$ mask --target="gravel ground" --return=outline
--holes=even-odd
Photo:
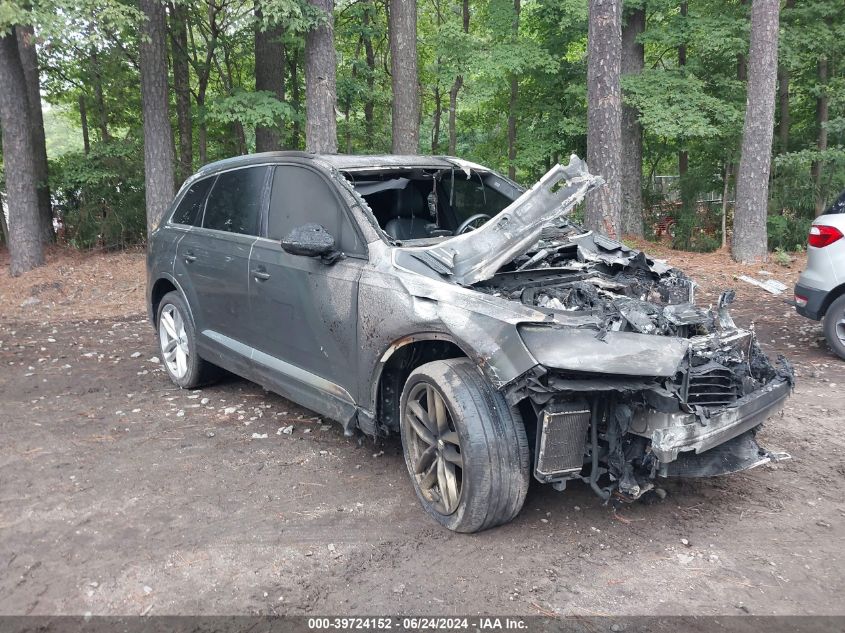
[[[509,525],[473,536],[453,534],[435,525],[418,506],[395,438],[376,445],[369,439],[344,437],[338,426],[234,376],[201,391],[175,390],[158,362],[154,335],[139,302],[143,254],[100,255],[68,264],[62,253],[52,253],[50,266],[31,280],[3,280],[0,343],[0,614],[451,614],[486,613],[594,615],[613,614],[845,614],[843,566],[845,447],[842,431],[845,408],[845,365],[819,344],[820,326],[795,315],[781,300],[752,287],[738,289],[737,320],[746,326],[753,320],[766,350],[788,354],[798,367],[798,385],[782,416],[770,420],[759,437],[766,448],[791,452],[794,460],[719,479],[667,482],[664,502],[608,507],[580,483],[562,493],[533,484],[522,514]],[[699,274],[705,301],[732,273],[728,261],[686,254],[672,262]],[[89,290],[92,269],[106,269],[126,295],[123,301],[109,293],[99,313],[96,290]],[[801,261],[791,270],[774,270],[778,278],[791,284]]]

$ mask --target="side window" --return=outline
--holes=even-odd
[[[203,227],[213,229],[249,235],[258,235],[260,208],[267,167],[252,167],[225,172],[219,175],[206,203]]]
[[[177,224],[199,226],[202,220],[202,209],[209,189],[214,181],[213,177],[196,181],[190,187],[181,200],[172,217],[171,222]]]
[[[322,225],[335,239],[336,248],[346,253],[365,254],[364,247],[348,216],[341,207],[337,197],[329,184],[315,171],[303,167],[289,165],[276,167],[273,180],[268,227],[268,239],[281,240],[295,228],[308,223],[316,223]]]

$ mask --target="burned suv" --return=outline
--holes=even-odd
[[[562,491],[570,480],[583,480],[602,498],[636,499],[654,487],[659,477],[718,475],[752,467],[776,457],[757,446],[754,435],[764,420],[782,406],[792,387],[793,373],[784,358],[773,364],[761,351],[752,332],[736,327],[727,309],[734,295],[726,291],[712,309],[694,305],[695,284],[680,271],[567,221],[568,214],[600,182],[577,157],[555,167],[528,190],[481,166],[451,157],[317,155],[283,151],[235,158],[208,165],[185,183],[149,244],[148,303],[166,369],[175,384],[189,389],[209,382],[223,367],[342,424],[346,433],[400,434],[406,463],[419,500],[429,514],[449,529],[471,533],[510,521],[521,509],[531,476]]]

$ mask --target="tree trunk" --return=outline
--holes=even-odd
[[[417,16],[416,2],[412,0],[389,0],[389,35],[391,59],[392,93],[392,153],[397,154],[417,154],[419,150],[419,129],[420,109],[417,64],[417,32],[416,28]]]
[[[300,113],[302,109],[301,104],[301,96],[299,78],[299,57],[298,52],[288,56],[290,77],[292,106],[296,115],[292,126],[291,147],[294,149],[299,149],[302,132],[301,128]]]
[[[434,85],[433,96],[435,107],[432,128],[431,154],[435,155],[439,154],[440,132],[442,116],[442,100],[439,85]]]
[[[459,91],[462,89],[464,80],[463,75],[457,75],[453,84],[450,90],[448,130],[449,128],[449,155],[455,155],[456,151],[456,121],[457,99]],[[463,0],[462,5],[462,28],[465,35],[469,34],[470,17],[469,4],[469,0]]]
[[[306,99],[306,151],[320,153],[337,153],[336,112],[336,55],[334,44],[333,0],[309,0],[309,3],[325,14],[325,20],[316,28],[307,33],[305,51]]]
[[[95,48],[91,48],[89,60],[91,67],[92,75],[91,73],[94,91],[96,122],[97,127],[99,131],[101,142],[107,142],[112,139],[108,130],[108,111],[105,103],[101,71],[97,52]]]
[[[374,102],[373,98],[374,92],[375,70],[375,54],[369,27],[371,20],[370,12],[372,8],[370,3],[367,3],[362,19],[365,28],[363,38],[365,52],[365,56],[368,72],[366,80],[367,90],[364,105],[365,131],[366,136],[365,143],[366,149],[370,150],[373,146],[374,122]]]
[[[458,74],[450,90],[449,97],[449,113],[448,122],[449,144],[448,151],[449,155],[455,155],[456,151],[456,119],[457,99],[458,93],[462,87],[463,83],[463,76]]]
[[[817,148],[819,152],[827,151],[828,141],[827,124],[829,116],[827,85],[828,81],[828,59],[824,54],[818,61],[817,67],[820,90],[816,100]],[[817,217],[822,214],[825,208],[825,197],[822,188],[822,172],[823,160],[817,160],[812,162],[811,171],[814,184],[815,198],[815,216]]]
[[[42,240],[46,243],[52,243],[55,238],[51,200],[48,178],[48,165],[40,89],[40,84],[38,60],[33,27],[17,25],[15,29],[23,72],[26,80],[27,96],[30,112],[38,189],[39,216]]]
[[[633,107],[622,103],[622,149],[621,176],[622,198],[622,234],[643,237],[642,165],[642,127],[638,120],[638,111]],[[644,47],[636,38],[645,30],[646,14],[644,8],[636,8],[627,12],[627,19],[622,31],[622,52],[621,71],[623,75],[636,75],[642,73],[644,66]]]
[[[736,181],[736,202],[732,250],[733,258],[742,262],[765,261],[767,257],[767,224],[768,183],[770,172],[774,119],[778,42],[779,0],[752,0],[751,30],[748,67],[747,103],[739,168]]]
[[[78,103],[80,115],[80,121],[83,139],[83,144],[84,154],[87,155],[90,153],[90,140],[86,104],[84,94],[79,94]]]
[[[728,203],[729,187],[732,165],[730,160],[726,160],[724,167],[724,174],[723,191],[721,215],[721,248],[724,249],[727,245],[727,217]]]
[[[14,277],[43,264],[44,258],[39,211],[35,150],[31,131],[30,110],[27,94],[27,85],[15,32],[11,30],[0,38],[0,117],[9,222],[8,245],[10,256],[10,272]]]
[[[285,50],[282,41],[284,30],[281,25],[274,25],[265,29],[261,22],[262,18],[260,4],[256,1],[255,6],[256,27],[254,44],[255,52],[255,82],[257,91],[271,91],[280,102],[285,100]],[[282,149],[281,136],[277,127],[256,126],[256,152],[275,151]]]
[[[790,129],[791,122],[789,108],[789,93],[790,71],[783,63],[778,70],[778,96],[780,116],[778,125],[779,147],[780,153],[788,153]]]
[[[789,87],[791,78],[791,74],[789,69],[785,63],[780,63],[778,71],[778,90],[779,112],[778,134],[779,138],[779,153],[787,153],[789,150],[789,141],[791,121],[789,108],[790,96]],[[784,13],[782,22],[786,21],[789,10],[793,9],[795,5],[795,0],[787,0],[784,7]]]
[[[171,2],[170,28],[172,50],[173,70],[173,83],[179,135],[178,184],[181,185],[193,172],[193,135],[191,111],[190,77],[188,51],[187,26],[187,6],[180,2]]]
[[[516,73],[511,73],[510,80],[510,90],[508,120],[508,177],[515,180],[516,172],[516,167],[515,163],[517,155],[517,125],[516,116],[518,104],[518,77]],[[516,44],[518,39],[519,21],[521,6],[521,0],[514,0],[514,12],[511,37],[514,44]]]
[[[678,154],[678,170],[681,177],[685,176],[688,170],[688,164],[689,160],[688,153],[685,149],[681,149]],[[687,62],[687,47],[685,42],[678,46],[678,66],[682,71],[685,67]],[[685,23],[688,13],[688,3],[683,1],[680,5],[680,14]]]
[[[174,151],[169,116],[165,10],[160,0],[140,0],[140,9],[144,15],[139,46],[140,52],[140,71],[144,137],[145,188],[148,234],[157,226],[172,200],[174,193]]]
[[[620,175],[621,151],[621,97],[620,82],[621,60],[621,0],[589,0],[587,89],[588,100],[587,157],[591,171],[602,176],[606,184],[590,193],[587,198],[585,222],[588,228],[602,232],[615,239],[621,233],[621,188]]]

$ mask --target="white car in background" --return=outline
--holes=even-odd
[[[794,303],[799,314],[815,320],[823,320],[823,329],[828,344],[837,355],[845,360],[845,238],[845,191],[821,216],[815,219],[809,233],[807,266],[800,276],[795,288]]]

